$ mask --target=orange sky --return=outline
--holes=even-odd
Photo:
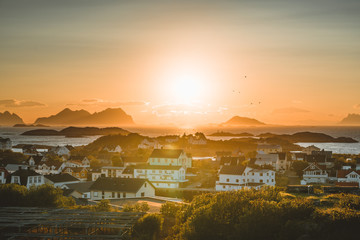
[[[234,115],[253,117],[268,123],[281,124],[334,124],[350,113],[360,113],[360,19],[359,14],[360,2],[356,0],[277,1],[135,1],[88,1],[2,0],[0,6],[0,111],[8,110],[17,113],[27,122],[32,122],[38,117],[54,114],[66,107],[73,109],[85,109],[91,112],[103,110],[108,107],[120,107],[133,116],[135,122],[143,124],[157,124],[172,123],[182,126],[192,126],[205,123],[216,123],[225,121]]]

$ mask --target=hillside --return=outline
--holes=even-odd
[[[17,114],[13,113],[11,114],[10,112],[6,111],[2,113],[0,111],[0,125],[4,125],[11,126],[15,124],[24,124],[23,120]]]
[[[360,114],[348,114],[348,116],[343,119],[340,123],[340,124],[349,125],[360,125]]]
[[[33,136],[57,136],[76,137],[89,136],[102,135],[119,134],[126,135],[130,133],[130,132],[121,128],[114,127],[108,128],[85,127],[84,128],[76,127],[75,127],[69,127],[58,131],[50,129],[39,129],[27,131],[23,133],[22,134],[22,135]]]
[[[103,111],[92,114],[84,110],[76,110],[74,111],[68,108],[66,108],[57,114],[47,117],[38,118],[34,124],[38,124],[58,126],[71,125],[90,125],[94,126],[99,125],[110,125],[114,126],[125,125],[130,125],[134,124],[133,120],[131,116],[126,114],[121,108],[109,108]]]
[[[251,118],[236,116],[235,116],[231,118],[231,119],[221,125],[230,126],[253,126],[264,125],[266,124],[255,119]]]

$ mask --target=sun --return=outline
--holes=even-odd
[[[209,88],[211,84],[211,79],[206,68],[197,63],[198,64],[190,64],[189,62],[185,64],[175,64],[167,70],[165,77],[166,85],[165,89],[167,92],[168,100],[175,103],[180,104],[190,104],[196,102],[203,102],[207,96],[209,92]]]
[[[179,103],[190,103],[196,101],[200,101],[204,95],[204,91],[206,88],[206,80],[203,74],[195,71],[184,70],[176,73],[174,73],[172,79],[170,79],[171,83],[171,91],[173,95],[174,100]]]

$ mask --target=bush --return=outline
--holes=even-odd
[[[142,203],[130,204],[124,204],[123,207],[122,211],[123,210],[125,212],[146,212],[150,210],[149,206],[147,202],[140,202]]]
[[[173,202],[167,202],[161,206],[160,210],[161,214],[167,217],[175,217],[177,213],[181,208],[181,205]]]
[[[133,228],[132,235],[134,239],[143,240],[155,240],[159,239],[159,234],[160,234],[163,222],[163,218],[158,214],[147,214],[141,218],[137,221]]]
[[[112,208],[111,209],[110,202],[109,200],[104,200],[104,199],[99,202],[98,202],[96,206],[94,206],[93,210],[99,212],[110,212]]]
[[[67,197],[63,196],[63,192],[60,188],[56,188],[51,185],[43,185],[36,187],[32,187],[28,189],[24,186],[16,184],[5,184],[0,186],[0,200],[1,206],[18,206],[41,207],[65,207],[72,206],[76,203],[71,197]]]

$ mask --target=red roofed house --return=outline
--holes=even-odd
[[[353,185],[358,184],[355,186],[359,187],[360,181],[360,170],[344,169],[337,171],[338,184],[353,183]]]

